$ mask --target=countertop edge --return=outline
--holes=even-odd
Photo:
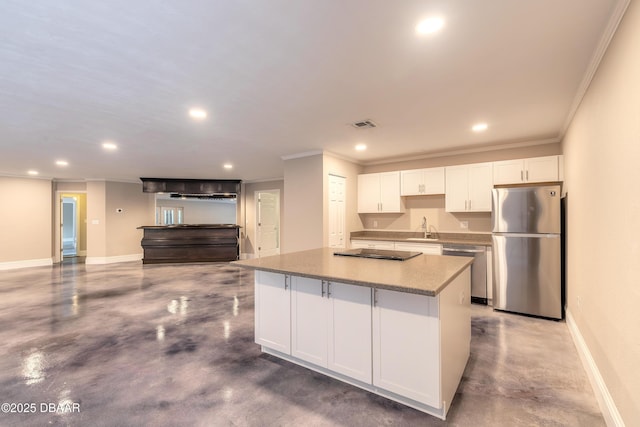
[[[467,262],[463,265],[446,280],[439,285],[435,290],[423,290],[410,287],[404,287],[400,285],[392,285],[379,283],[359,281],[352,279],[347,280],[329,275],[320,275],[282,269],[276,268],[242,264],[241,260],[229,262],[231,264],[243,268],[283,274],[290,274],[296,276],[322,280],[326,280],[355,285],[369,287],[377,289],[384,289],[394,291],[435,297],[441,292],[456,278],[467,268],[472,264],[473,260],[470,257]]]

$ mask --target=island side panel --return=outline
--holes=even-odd
[[[439,294],[440,304],[440,328],[441,366],[442,396],[445,415],[448,410],[454,397],[460,382],[470,354],[471,328],[471,310],[470,303],[471,297],[470,266],[463,271]]]

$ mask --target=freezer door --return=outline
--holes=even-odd
[[[561,240],[559,235],[499,235],[493,234],[494,263],[493,286],[493,297],[494,309],[558,319],[562,319],[561,274]]]
[[[560,209],[561,189],[559,185],[546,185],[548,186],[514,187],[493,188],[492,193],[492,210],[493,232],[512,233],[560,233],[561,228],[560,221],[561,213]]]

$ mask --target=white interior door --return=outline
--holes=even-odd
[[[255,191],[256,205],[256,245],[257,243],[256,254],[258,257],[276,255],[280,253],[280,194],[279,190],[270,190],[266,191]]]
[[[329,247],[341,248],[345,248],[345,193],[346,179],[343,177],[333,175],[329,175]]]

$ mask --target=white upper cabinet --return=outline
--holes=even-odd
[[[559,170],[559,156],[547,156],[533,158],[502,161],[494,162],[493,167],[493,184],[495,185],[558,181],[560,179]]]
[[[491,191],[493,187],[493,163],[478,163],[474,164],[446,167],[445,169],[446,181],[445,196],[445,210],[448,212],[487,212],[491,211]]]
[[[445,190],[445,178],[444,167],[439,167],[437,168],[433,168],[409,170],[401,171],[401,196],[427,195],[438,194],[444,194]]]
[[[400,171],[389,172],[358,175],[358,213],[397,213],[402,212],[402,204],[400,196]]]

